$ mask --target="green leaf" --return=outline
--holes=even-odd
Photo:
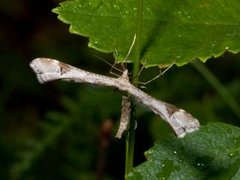
[[[135,179],[139,180],[140,179],[189,179],[238,179],[240,176],[240,129],[236,127],[219,123],[212,123],[204,126],[198,131],[189,135],[182,139],[173,138],[167,141],[157,144],[145,153],[147,161],[135,168],[128,176],[129,180]]]
[[[178,65],[183,65],[197,58],[204,61],[213,56],[218,57],[226,51],[236,53],[240,51],[240,0],[188,0],[184,1],[180,0],[169,1],[161,0],[149,0],[144,2],[143,7],[144,7],[143,16],[141,40],[142,44],[141,57],[141,61],[145,66],[164,65],[170,64],[174,62]],[[58,18],[64,22],[70,24],[70,32],[84,36],[89,37],[89,46],[104,52],[113,52],[116,59],[120,61],[125,59],[132,43],[137,26],[137,13],[136,0],[87,0],[72,0],[60,4],[60,6],[52,10],[59,15]],[[134,48],[129,57],[128,62],[132,60],[135,53]]]

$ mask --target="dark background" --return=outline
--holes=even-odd
[[[1,0],[0,5],[0,132],[0,179],[95,179],[103,176],[112,179],[123,179],[124,169],[124,140],[114,139],[118,127],[121,105],[121,97],[119,93],[111,89],[94,87],[86,85],[61,82],[54,82],[42,85],[37,82],[35,75],[29,67],[29,62],[36,57],[48,57],[55,58],[93,72],[108,75],[111,67],[95,56],[101,57],[112,64],[113,60],[112,54],[103,54],[87,47],[88,39],[69,33],[68,26],[57,19],[57,15],[50,11],[61,1],[51,0],[33,1],[29,0]],[[173,67],[166,74],[150,84],[146,85],[145,91],[157,98],[170,102],[187,110],[193,114],[200,120],[201,124],[205,124],[210,121],[219,121],[231,124],[240,125],[239,120],[236,115],[215,90],[191,64],[179,68]],[[168,126],[152,113],[147,111],[140,107],[137,111],[138,126],[136,131],[135,166],[145,160],[143,153],[152,146],[155,140],[161,141],[173,134]],[[239,56],[227,53],[219,58],[207,61],[206,65],[225,86],[238,102],[240,97],[240,76]],[[145,70],[141,77],[142,81],[152,79],[158,72],[157,67]]]

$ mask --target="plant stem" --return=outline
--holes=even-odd
[[[233,111],[238,116],[236,117],[240,118],[240,105],[238,103],[229,92],[221,83],[214,75],[214,74],[209,71],[206,66],[199,62],[200,61],[195,61],[195,62],[191,64],[204,76],[207,80],[216,90],[222,97],[225,102],[230,106]]]
[[[136,86],[138,86],[138,80],[140,64],[141,48],[141,38],[142,30],[143,4],[143,0],[137,0],[137,9],[138,7],[137,16],[136,36],[135,49],[135,54],[133,68],[133,84]],[[135,134],[135,120],[136,120],[134,107],[132,104],[132,109],[130,125],[126,140],[126,152],[125,171],[125,177],[127,180],[127,174],[132,171],[133,166],[134,154]]]
[[[132,111],[131,112],[131,118],[129,126],[129,128],[126,139],[126,151],[125,168],[125,178],[126,178],[128,173],[131,172],[133,166],[134,152],[135,136],[135,121],[133,113],[133,107],[131,107]]]
[[[133,84],[136,86],[138,86],[138,81],[139,71],[141,55],[141,41],[142,27],[143,11],[143,0],[138,0],[138,4],[137,19],[137,25],[136,34],[135,51],[135,56],[133,70]]]

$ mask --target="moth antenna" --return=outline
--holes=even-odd
[[[159,70],[159,74],[153,78],[149,80],[146,82],[140,82],[141,85],[146,85],[153,81],[157,79],[161,76],[165,74],[175,63],[172,63],[171,65],[167,67],[164,71],[161,71],[160,67]]]
[[[122,62],[122,65],[125,63],[131,52],[134,46],[136,39],[136,34],[135,32],[132,43],[125,58]]]

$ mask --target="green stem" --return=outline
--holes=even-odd
[[[201,63],[198,61],[194,61],[196,62],[192,63],[195,68],[204,76],[207,80],[216,90],[222,97],[224,101],[228,104],[235,113],[240,120],[240,106],[237,102],[229,92],[221,83],[214,75],[214,74],[209,71],[206,66],[205,66]]]
[[[135,54],[133,68],[133,84],[136,86],[138,86],[138,78],[140,66],[141,45],[141,43],[142,25],[143,13],[143,0],[137,0],[138,4],[137,5],[138,10],[137,13],[137,20],[136,33],[135,50]],[[130,125],[126,140],[126,152],[125,171],[125,178],[127,178],[127,174],[132,171],[133,166],[134,154],[135,134],[135,121],[136,119],[134,111],[134,106],[132,106],[132,110],[131,117]]]
[[[143,11],[143,0],[138,0],[138,4],[137,21],[136,37],[135,48],[135,56],[133,70],[133,84],[136,86],[138,86],[138,82],[139,70],[140,64],[141,48],[141,41],[142,27]]]
[[[131,119],[130,123],[129,128],[126,139],[126,155],[125,164],[126,162],[125,167],[125,177],[127,177],[127,174],[132,171],[133,166],[134,152],[135,136],[135,119],[133,119],[134,115],[135,114],[131,113]],[[132,108],[132,113],[133,111],[133,106]]]

